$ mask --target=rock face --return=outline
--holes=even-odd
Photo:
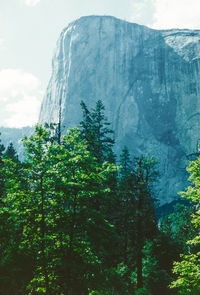
[[[94,107],[96,100],[101,99],[105,105],[107,118],[112,123],[112,127],[115,133],[116,151],[119,154],[124,144],[128,147],[132,155],[154,155],[158,158],[159,164],[160,180],[157,186],[157,194],[162,204],[174,200],[177,196],[177,192],[183,189],[187,178],[185,171],[187,159],[192,159],[197,151],[197,143],[200,137],[200,30],[154,30],[147,27],[105,16],[90,16],[80,18],[72,23],[61,33],[53,59],[52,74],[41,108],[39,122],[58,122],[59,106],[62,110],[62,126],[66,128],[78,125],[81,119],[80,101],[83,100],[89,108]]]

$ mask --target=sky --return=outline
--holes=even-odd
[[[127,21],[133,22],[153,28],[158,29],[184,28],[195,29],[200,29],[200,0],[0,0],[0,126],[11,127],[17,127],[30,126],[37,123],[41,102],[51,74],[51,61],[58,37],[61,31],[72,21],[84,15],[111,15]]]

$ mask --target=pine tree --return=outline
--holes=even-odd
[[[110,124],[107,120],[104,114],[105,109],[100,99],[96,104],[95,108],[89,111],[86,105],[82,100],[81,105],[83,115],[83,119],[80,123],[81,136],[86,142],[88,149],[96,159],[96,166],[101,165],[100,166],[104,163],[106,166],[106,163],[115,164],[116,157],[112,149],[114,141],[111,137],[113,131],[109,128]],[[102,185],[109,187],[110,191],[107,198],[103,198],[97,197],[93,199],[94,204],[96,209],[106,211],[107,218],[110,222],[114,222],[114,216],[113,207],[115,207],[116,200],[117,178],[117,173],[115,168],[111,173],[110,171],[106,182]]]
[[[0,234],[1,238],[0,249],[0,294],[16,295],[25,294],[25,286],[31,278],[32,274],[32,270],[33,260],[30,253],[25,253],[20,245],[22,234],[22,223],[18,222],[18,219],[16,215],[18,201],[15,195],[19,188],[20,179],[24,179],[23,172],[22,173],[23,168],[12,145],[11,144],[3,155],[3,168],[2,168],[4,180],[4,192],[1,199],[0,218]],[[13,203],[13,197],[15,200]]]
[[[86,105],[83,101],[81,101],[82,115],[83,118],[81,122],[80,121],[81,131],[81,135],[84,140],[86,140],[87,145],[88,147],[88,149],[91,153],[94,149],[94,141],[95,135],[93,129],[91,114]]]
[[[3,171],[4,164],[3,157],[3,153],[5,149],[4,145],[2,144],[1,143],[1,138],[0,141],[0,199],[1,199],[4,193],[5,187],[5,179]]]
[[[18,161],[18,156],[16,151],[12,143],[10,143],[7,148],[4,154],[5,157],[13,160],[14,161]]]
[[[118,183],[118,218],[117,227],[119,232],[123,237],[123,243],[122,250],[123,262],[127,265],[131,266],[132,264],[130,260],[133,245],[132,243],[134,239],[135,231],[135,218],[136,210],[135,187],[135,180],[136,182],[135,176],[132,172],[133,166],[128,149],[125,146],[120,157],[120,167]]]
[[[88,287],[92,288],[91,281],[92,275],[96,280],[96,288],[103,283],[100,279],[103,274],[101,270],[103,266],[108,268],[109,264],[108,255],[105,255],[105,248],[109,252],[109,245],[115,243],[115,233],[112,227],[107,220],[101,205],[107,194],[107,188],[103,185],[108,177],[110,172],[114,167],[96,165],[96,160],[92,154],[87,150],[87,146],[80,141],[80,134],[75,131],[71,131],[62,141],[62,145],[56,148],[60,159],[57,164],[55,174],[58,193],[62,194],[62,198],[64,202],[66,210],[65,222],[61,230],[66,236],[69,242],[62,251],[65,261],[64,268],[60,271],[64,273],[66,281],[65,294],[87,294]],[[99,199],[100,206],[96,208],[96,200]]]
[[[148,159],[144,157],[137,158],[133,161],[131,161],[128,149],[125,146],[120,157],[120,171],[118,183],[119,215],[119,220],[117,226],[117,228],[122,238],[123,262],[127,267],[126,276],[126,280],[129,286],[129,294],[133,293],[134,286],[131,282],[133,274],[136,270],[136,277],[137,289],[141,289],[144,285],[143,270],[144,266],[143,261],[144,256],[143,252],[147,242],[152,240],[157,230],[154,209],[154,201],[152,197],[152,184],[155,179],[156,173],[154,169],[155,163],[155,158],[150,158]]]
[[[114,228],[107,219],[103,205],[108,198],[109,190],[106,184],[110,176],[116,168],[111,164],[98,164],[96,159],[82,140],[77,130],[71,130],[62,140],[62,144],[52,140],[51,131],[45,129],[38,125],[33,136],[24,139],[26,150],[26,160],[21,166],[19,175],[15,175],[10,168],[7,195],[4,199],[4,212],[9,212],[10,220],[14,220],[12,232],[19,235],[13,235],[12,253],[20,251],[32,261],[32,267],[27,278],[23,282],[28,289],[30,294],[57,294],[72,295],[77,294],[84,295],[89,294],[89,290],[104,290],[107,286],[106,278],[107,274],[119,276],[114,269],[118,250],[116,233]],[[97,209],[93,200],[99,199],[100,207]],[[18,287],[20,294],[25,293],[24,289]],[[11,295],[16,295],[19,293],[11,291]],[[16,259],[12,256],[14,264]],[[4,250],[8,249],[7,243]],[[10,269],[13,274],[14,270]]]
[[[110,135],[114,132],[109,128],[110,124],[107,120],[104,114],[105,108],[103,105],[101,100],[98,100],[95,107],[90,113],[84,102],[81,102],[82,112],[83,110],[83,119],[81,122],[81,130],[83,138],[87,141],[88,149],[93,153],[99,163],[103,163],[103,162],[108,160],[110,156],[114,142]]]
[[[143,286],[143,251],[145,244],[148,239],[152,239],[155,234],[157,230],[157,224],[154,209],[154,201],[151,195],[152,191],[152,182],[155,181],[156,171],[153,169],[156,163],[154,157],[148,159],[144,157],[135,160],[135,166],[134,171],[136,178],[136,199],[137,203],[136,220],[136,247],[137,263],[136,261],[137,269],[137,289],[142,288]]]
[[[124,177],[128,176],[131,172],[133,167],[133,164],[131,160],[130,154],[127,147],[125,146],[122,150],[122,152],[120,156],[120,167],[121,165],[120,174],[123,178]]]

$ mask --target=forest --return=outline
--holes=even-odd
[[[0,295],[136,295],[166,295],[187,294],[196,295],[200,293],[200,157],[188,163],[190,185],[180,195],[180,199],[171,212],[158,217],[156,211],[159,206],[158,197],[155,192],[154,187],[159,178],[156,156],[148,157],[144,155],[137,157],[130,154],[126,146],[122,150],[120,156],[115,156],[113,134],[105,115],[105,110],[101,101],[97,101],[95,108],[89,110],[85,103],[81,102],[82,120],[77,128],[69,129],[66,134],[61,134],[61,123],[42,126],[36,125],[34,134],[23,139],[25,154],[24,160],[19,158],[12,143],[6,148],[0,143],[0,289]]]

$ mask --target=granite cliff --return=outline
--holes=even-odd
[[[41,108],[39,122],[58,122],[59,106],[62,110],[62,125],[64,129],[77,125],[81,119],[80,101],[84,100],[89,108],[93,107],[98,99],[102,100],[106,108],[106,114],[115,133],[116,149],[117,154],[125,144],[133,155],[145,154],[157,156],[159,163],[160,180],[157,186],[157,193],[162,204],[174,200],[177,196],[177,192],[183,189],[186,179],[185,167],[188,159],[192,159],[197,151],[197,143],[200,137],[200,47],[200,30],[154,30],[147,27],[105,16],[90,16],[81,18],[73,22],[63,30],[59,38],[53,59],[51,78]]]

